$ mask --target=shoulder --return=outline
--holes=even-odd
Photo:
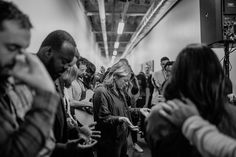
[[[94,94],[106,94],[107,92],[107,88],[102,84],[98,85],[94,90]]]
[[[155,142],[171,134],[171,132],[174,132],[175,130],[172,124],[164,118],[161,116],[160,112],[161,108],[157,105],[151,109],[151,113],[150,114],[146,119],[146,126],[147,140],[150,141],[155,141]]]
[[[219,129],[226,134],[232,137],[236,138],[236,123],[235,125],[236,117],[236,106],[234,106],[231,104],[225,104],[226,112],[227,116],[225,116],[223,117],[219,126]]]
[[[235,115],[236,111],[236,106],[235,106],[231,104],[226,104],[225,106],[227,114],[229,115],[230,119],[233,119],[231,120],[236,121],[236,113]]]
[[[160,114],[161,106],[162,105],[158,104],[154,106],[153,106],[151,110],[150,114],[147,118],[147,121],[151,120],[152,122],[153,118],[155,121],[156,118],[161,119],[159,118],[160,116],[162,120],[162,118]]]
[[[152,77],[155,78],[156,78],[160,75],[162,75],[162,71],[161,70],[159,71],[154,72]]]
[[[235,115],[236,111],[236,106],[233,105],[228,103],[227,105],[226,103],[226,111],[228,115],[229,115],[232,120],[233,118],[233,121],[236,121],[236,113]]]
[[[157,73],[157,76],[162,75],[163,75],[163,74],[162,70],[158,70],[160,71],[157,71],[156,75]]]
[[[76,89],[77,88],[81,88],[81,86],[77,80],[74,80],[73,82],[72,80],[71,87]]]

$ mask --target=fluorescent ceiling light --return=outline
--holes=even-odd
[[[117,56],[112,56],[112,60],[111,58],[112,61],[110,62],[114,62],[114,61],[116,57]]]
[[[117,51],[115,49],[113,52],[113,56],[116,56],[117,55]]]
[[[123,19],[120,23],[119,21],[117,32],[117,34],[122,34],[123,33],[124,25]]]
[[[115,49],[119,47],[119,42],[116,41],[114,45],[114,47]]]
[[[112,65],[114,63],[116,56],[112,56],[110,64]]]

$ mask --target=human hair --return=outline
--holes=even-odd
[[[88,61],[86,72],[92,75],[94,75],[96,71],[96,67],[92,62]]]
[[[102,76],[101,74],[100,82],[102,83],[108,74],[111,68],[112,67],[108,67],[104,74]]]
[[[190,44],[185,47],[178,55],[176,60],[172,68],[172,75],[164,89],[164,97],[169,100],[176,98],[181,99],[184,97],[188,98],[193,101],[196,105],[202,117],[214,124],[218,125],[222,119],[223,116],[227,114],[225,108],[226,100],[224,94],[224,86],[225,76],[221,65],[218,58],[214,52],[210,48],[205,45],[199,44]]]
[[[86,58],[79,56],[81,57],[77,60],[76,65],[78,68],[79,68],[81,64],[84,65],[86,65],[86,68],[88,66],[89,62]]]
[[[145,76],[145,73],[142,71],[140,71],[139,74],[141,74]]]
[[[133,71],[127,59],[126,58],[122,58],[118,61],[121,62],[123,64],[127,65],[130,69],[131,70],[131,74],[133,74],[134,75]],[[133,75],[131,75],[131,76],[132,76]]]
[[[118,77],[119,78],[124,77],[130,75],[131,75],[132,71],[132,70],[127,60],[122,59],[120,60],[115,64],[111,67],[108,73],[103,81],[104,85],[109,87],[113,86],[114,82],[114,77]]]
[[[76,66],[75,68],[75,64],[74,66],[70,67],[62,74],[61,79],[63,82],[65,86],[66,87],[68,88],[75,79],[76,81],[76,79],[78,75],[78,70]]]
[[[15,21],[18,22],[19,26],[24,29],[30,30],[32,27],[32,25],[28,16],[21,11],[20,11],[16,5],[11,2],[7,2],[2,0],[0,0],[0,31],[2,31],[4,29],[3,24],[3,22],[7,20],[11,21]]]
[[[40,47],[41,48],[46,46],[50,46],[53,50],[59,51],[61,48],[64,42],[67,42],[71,44],[75,47],[76,47],[76,44],[72,36],[67,32],[63,30],[57,30],[55,31],[54,31],[48,34],[46,38],[43,41]]]
[[[141,72],[136,76],[137,80],[141,81],[140,82],[140,86],[142,89],[146,89],[147,85],[147,83],[145,75],[143,72]]]
[[[174,61],[168,61],[165,65],[164,67],[165,71],[168,66],[172,66],[174,63]]]
[[[166,57],[162,57],[160,61],[161,62],[167,60],[169,60],[169,58],[165,56]]]
[[[145,68],[149,68],[150,70],[151,66],[149,63],[148,63],[145,63]]]
[[[96,68],[94,64],[88,60],[84,58],[83,61],[82,59],[80,63],[79,61],[78,67],[81,63],[82,64],[86,65],[86,73],[82,76],[83,78],[83,82],[86,87],[87,88],[91,88],[92,86],[93,81],[95,72],[96,70]]]

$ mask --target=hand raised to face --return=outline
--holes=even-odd
[[[30,54],[24,54],[16,57],[16,63],[13,69],[9,72],[10,74],[11,75],[19,81],[20,81],[28,85],[37,91],[38,90],[51,92],[55,92],[55,87],[53,82],[50,76],[44,66],[38,58],[37,56]]]

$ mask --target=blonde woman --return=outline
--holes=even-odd
[[[128,108],[127,103],[125,96],[124,89],[128,84],[131,76],[132,70],[129,65],[127,60],[122,59],[117,63],[112,66],[109,72],[105,78],[102,84],[97,87],[94,92],[93,102],[94,108],[94,118],[97,122],[96,129],[101,131],[101,138],[98,144],[98,148],[97,153],[98,157],[123,157],[127,156],[127,138],[129,131],[129,129],[134,130],[138,130],[138,127],[133,125],[130,120],[130,112],[139,112],[139,109],[134,109]]]
[[[73,116],[72,117],[73,113],[71,115],[70,98],[71,98],[73,94],[72,93],[72,85],[71,87],[73,80],[74,82],[78,75],[78,73],[76,67],[77,66],[72,66],[65,72],[63,74],[60,79],[62,81],[60,81],[62,85],[63,89],[63,95],[64,93],[63,99],[65,107],[67,114],[67,122],[69,127],[73,127],[77,126],[77,124],[76,120]]]

